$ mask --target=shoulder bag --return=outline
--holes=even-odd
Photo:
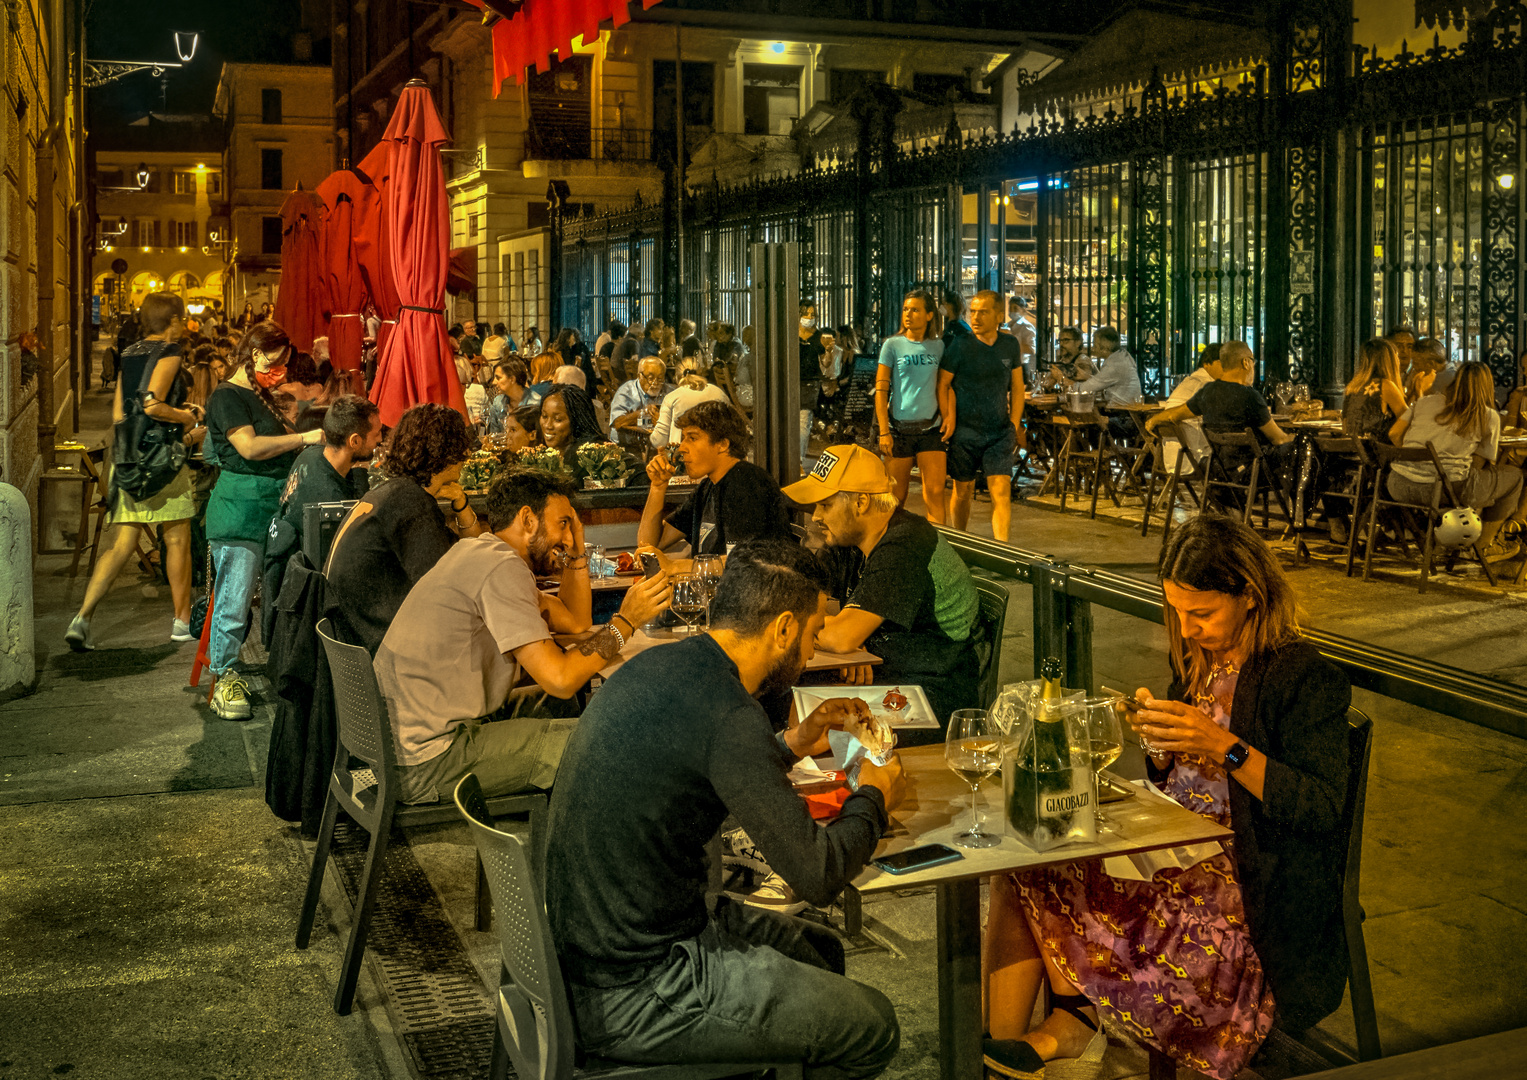
[[[123,394],[124,417],[114,425],[111,484],[114,491],[124,491],[137,501],[150,498],[160,492],[174,480],[186,463],[188,452],[181,435],[181,425],[158,421],[144,412],[143,398],[155,367],[164,352],[145,362],[140,384],[130,396]]]

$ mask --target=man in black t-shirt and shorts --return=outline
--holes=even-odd
[[[1011,478],[1016,448],[1025,444],[1020,423],[1026,397],[1020,345],[1015,337],[998,332],[1003,300],[995,291],[983,290],[972,299],[969,309],[971,333],[955,337],[946,347],[940,364],[939,391],[943,437],[948,443],[948,471],[955,484],[951,521],[955,528],[966,530],[976,477],[985,475],[992,503],[992,529],[995,540],[1008,541],[1011,512]]]
[[[1239,433],[1251,429],[1262,444],[1268,457],[1280,468],[1292,457],[1294,437],[1283,431],[1274,419],[1265,399],[1250,385],[1254,375],[1254,357],[1245,342],[1233,341],[1224,344],[1220,350],[1218,373],[1213,381],[1203,386],[1185,403],[1171,407],[1147,421],[1146,430],[1153,431],[1159,424],[1201,416],[1204,432]],[[1237,469],[1250,463],[1249,450],[1226,458],[1227,464]]]

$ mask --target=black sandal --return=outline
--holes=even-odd
[[[983,1039],[983,1061],[986,1069],[993,1073],[1016,1080],[1036,1080],[1043,1075],[1045,1062],[1028,1042],[1019,1039],[1003,1040],[989,1038]]]

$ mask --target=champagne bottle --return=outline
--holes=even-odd
[[[1019,748],[1014,766],[1008,816],[1016,831],[1040,851],[1066,839],[1072,830],[1072,818],[1079,812],[1090,814],[1090,776],[1074,775],[1072,752],[1061,707],[1063,668],[1060,659],[1048,656],[1040,665],[1041,684],[1032,727],[1032,738]]]

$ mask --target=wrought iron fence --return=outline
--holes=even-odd
[[[1360,341],[1403,321],[1444,341],[1455,359],[1484,359],[1500,384],[1515,386],[1524,338],[1522,248],[1527,5],[1512,1],[1476,21],[1468,45],[1383,59],[1352,48],[1350,21],[1332,15],[1341,5],[1292,5],[1268,27],[1273,53],[1237,86],[1170,94],[1158,80],[1100,114],[1040,117],[1024,131],[908,147],[896,144],[894,104],[865,107],[853,158],[783,178],[687,192],[684,199],[685,244],[652,244],[674,221],[674,206],[650,205],[605,215],[554,219],[563,260],[564,317],[595,320],[647,305],[665,317],[749,324],[747,245],[764,239],[800,242],[802,292],[816,300],[822,322],[857,324],[869,346],[894,329],[902,293],[913,286],[990,287],[1032,298],[1042,357],[1062,327],[1116,325],[1140,364],[1147,393],[1164,393],[1208,342],[1245,339],[1261,361],[1263,377],[1301,379],[1328,393],[1340,391]]]

